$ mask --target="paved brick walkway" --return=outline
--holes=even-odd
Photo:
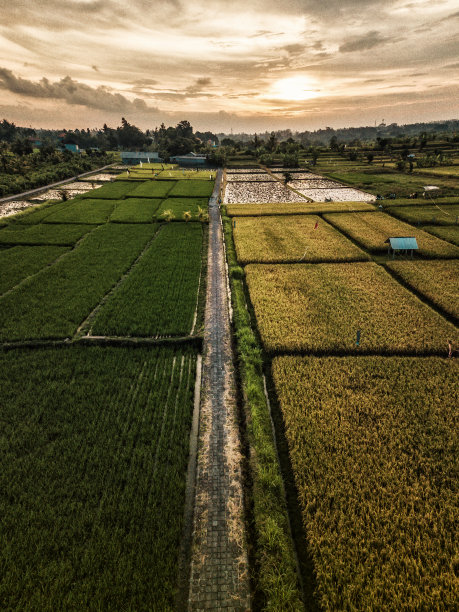
[[[210,220],[208,281],[204,347],[203,388],[200,416],[199,442],[189,597],[189,611],[220,610],[228,612],[244,612],[250,609],[248,568],[243,517],[243,499],[241,483],[241,462],[234,395],[233,361],[230,340],[230,327],[226,287],[226,273],[223,251],[223,241],[218,203],[216,196],[211,199],[209,207]]]

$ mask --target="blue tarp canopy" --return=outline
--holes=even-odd
[[[415,237],[391,237],[384,243],[390,243],[390,247],[394,250],[417,250],[418,246],[417,241]]]

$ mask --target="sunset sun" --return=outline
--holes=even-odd
[[[318,94],[317,85],[311,78],[303,76],[296,76],[279,80],[273,84],[271,91],[274,98],[281,100],[291,100],[298,101],[307,100],[316,97]]]

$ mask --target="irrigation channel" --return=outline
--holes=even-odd
[[[187,606],[189,611],[208,610],[229,610],[241,612],[250,610],[249,575],[243,515],[243,500],[240,445],[235,396],[235,386],[226,273],[219,203],[219,196],[222,174],[219,170],[214,191],[209,202],[209,238],[207,295],[202,373],[202,386],[198,438],[193,521],[192,526]]]

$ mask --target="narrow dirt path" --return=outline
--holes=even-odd
[[[249,577],[243,514],[243,496],[241,480],[241,459],[235,397],[235,388],[223,244],[218,199],[221,170],[217,177],[216,186],[209,204],[210,217],[207,297],[204,344],[204,356],[202,376],[203,384],[199,428],[197,470],[191,558],[191,570],[188,607],[189,611],[208,610],[224,610],[238,612],[250,610]]]

